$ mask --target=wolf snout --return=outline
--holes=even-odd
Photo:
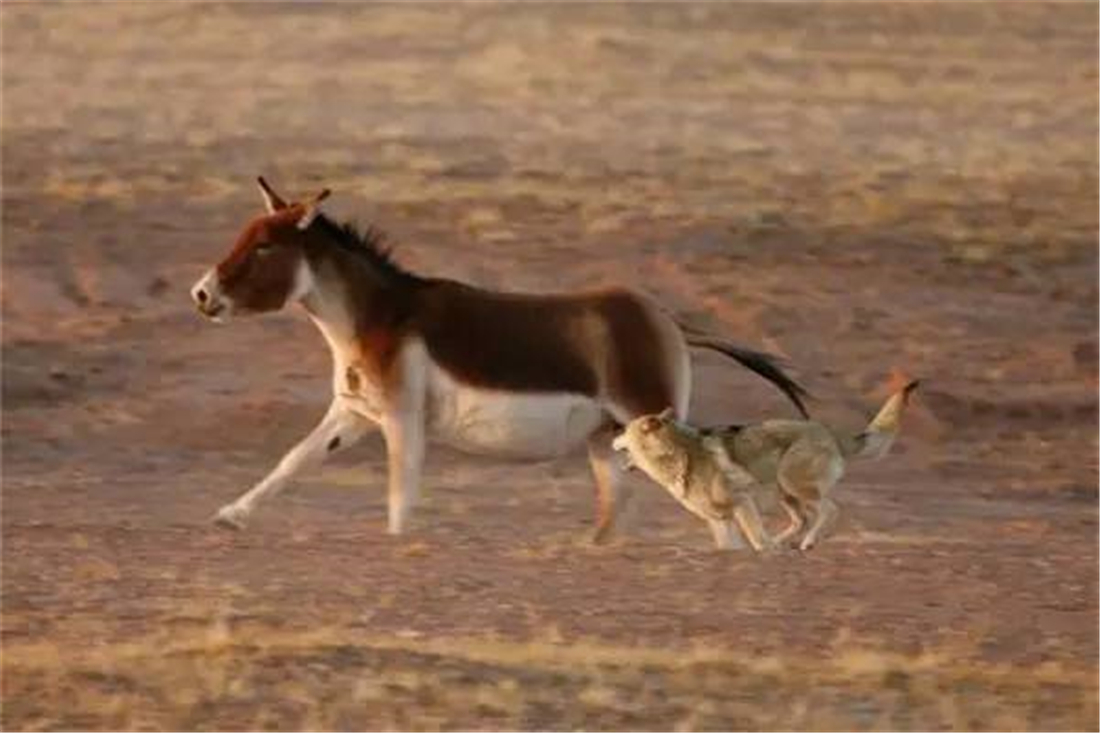
[[[636,468],[629,450],[629,445],[624,432],[615,438],[611,444],[613,451],[619,454],[619,463],[621,470],[627,471]]]

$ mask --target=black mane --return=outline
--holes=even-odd
[[[387,276],[404,280],[420,280],[417,276],[401,267],[393,258],[393,247],[387,244],[387,236],[382,230],[369,225],[363,231],[353,222],[337,223],[323,214],[315,219],[314,224],[319,226],[329,239],[344,251],[354,255],[376,270]]]

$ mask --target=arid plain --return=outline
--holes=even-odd
[[[806,729],[926,728],[1097,729],[1097,6],[1084,4],[656,5],[286,5],[84,4],[49,6],[3,4],[3,504],[3,728]],[[214,326],[193,313],[187,290],[261,207],[252,180],[260,172],[289,194],[332,187],[331,213],[386,229],[409,269],[501,288],[542,291],[623,284],[647,290],[684,318],[786,357],[815,396],[814,413],[854,427],[872,410],[894,368],[926,380],[894,453],[885,461],[855,466],[837,493],[843,518],[818,550],[761,555],[715,553],[703,527],[640,477],[631,529],[611,546],[590,546],[594,491],[583,457],[537,465],[495,463],[431,447],[423,501],[406,536],[386,536],[382,440],[370,438],[269,505],[243,534],[218,531],[207,521],[216,509],[259,479],[326,409],[330,361],[319,334],[299,311]],[[698,354],[693,418],[704,425],[792,413],[772,388],[712,355]]]

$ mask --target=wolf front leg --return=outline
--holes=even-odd
[[[710,529],[717,548],[723,550],[744,550],[746,546],[741,533],[736,524],[732,521],[727,520],[707,519],[707,523]]]
[[[744,547],[742,537],[758,552],[771,548],[773,543],[763,526],[752,492],[757,488],[757,481],[747,470],[732,460],[721,441],[712,437],[704,438],[704,444],[719,470],[720,476],[708,486],[711,504],[720,505],[733,516],[723,523],[711,521],[711,528],[719,547],[724,547],[718,535],[723,524],[726,535],[736,538],[739,546]]]
[[[765,529],[755,502],[751,496],[744,496],[737,501],[733,510],[734,519],[744,535],[755,551],[760,552],[774,548],[774,542]]]
[[[230,504],[225,505],[218,511],[213,520],[219,526],[234,529],[243,529],[252,513],[259,504],[280,492],[302,471],[321,465],[328,456],[355,443],[375,425],[369,421],[351,411],[343,400],[336,398],[331,404],[326,414],[310,434],[284,455],[275,468],[261,481]]]

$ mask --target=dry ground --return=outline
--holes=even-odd
[[[1097,6],[990,4],[522,6],[86,4],[49,7],[3,4],[3,728],[457,728],[1088,728],[1097,724]],[[319,336],[297,312],[214,327],[192,313],[186,291],[260,205],[250,181],[260,171],[291,193],[332,186],[334,211],[390,230],[408,267],[506,288],[544,290],[622,283],[646,289],[683,315],[787,356],[817,396],[816,412],[855,425],[881,395],[875,390],[893,366],[926,379],[927,388],[892,458],[857,468],[838,492],[845,513],[833,536],[811,554],[723,555],[710,550],[706,532],[658,489],[637,481],[637,518],[629,535],[609,548],[587,546],[593,492],[582,458],[542,466],[497,464],[432,449],[423,505],[407,537],[385,536],[381,441],[373,439],[274,502],[243,535],[217,532],[207,518],[257,479],[324,412],[330,367]],[[700,354],[694,415],[703,424],[790,413],[768,386]]]

